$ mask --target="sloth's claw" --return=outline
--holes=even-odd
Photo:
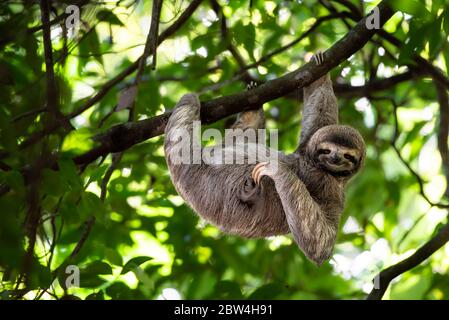
[[[249,91],[257,87],[257,83],[254,81],[250,81],[249,85],[248,83],[247,86],[247,91]]]
[[[318,51],[317,52],[317,53],[313,55],[313,58],[316,64],[319,65],[323,63],[324,59],[324,55],[322,51],[320,50]]]
[[[252,177],[256,184],[257,185],[261,184],[260,183],[261,178],[264,176],[263,172],[265,168],[265,166],[269,163],[267,162],[264,162],[257,164],[254,168],[252,172]]]

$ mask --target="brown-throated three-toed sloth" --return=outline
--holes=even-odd
[[[189,144],[183,147],[197,147],[204,150],[195,139],[184,139],[174,132],[181,129],[192,135],[194,121],[200,121],[200,103],[196,94],[188,94],[182,97],[173,111],[165,130],[165,153],[172,180],[178,192],[199,215],[225,232],[251,238],[286,234],[291,232],[296,242],[309,259],[319,265],[330,257],[336,239],[339,222],[344,205],[344,188],[346,183],[363,165],[365,154],[365,146],[362,136],[354,129],[348,126],[338,125],[338,108],[329,73],[304,88],[304,107],[302,117],[302,129],[299,147],[294,153],[287,155],[277,151],[277,160],[268,157],[259,163],[227,164],[206,163],[202,160],[198,163],[180,163],[172,160],[179,154],[180,144]],[[247,111],[241,114],[233,129],[254,130],[264,127],[263,111]],[[323,54],[319,53],[313,57],[319,65],[323,59]],[[224,152],[236,152],[229,148],[222,148]],[[249,150],[254,142],[248,142]]]

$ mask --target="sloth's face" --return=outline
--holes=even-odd
[[[337,176],[346,177],[351,176],[356,173],[359,168],[361,160],[361,153],[356,149],[347,147],[331,142],[322,142],[315,148],[314,159],[315,161],[321,168],[330,173]]]

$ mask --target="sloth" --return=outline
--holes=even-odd
[[[166,158],[172,181],[177,191],[191,208],[204,219],[220,228],[223,232],[249,238],[259,238],[292,233],[295,242],[308,258],[319,266],[331,256],[336,239],[340,219],[344,206],[344,189],[349,179],[355,175],[363,165],[365,156],[365,143],[359,132],[352,127],[338,124],[338,107],[329,73],[304,88],[304,106],[302,116],[300,142],[296,151],[288,155],[278,151],[264,157],[259,157],[259,163],[245,163],[231,164],[200,161],[196,163],[180,163],[174,160],[179,154],[180,147],[199,148],[203,151],[211,151],[210,147],[202,147],[196,139],[182,139],[179,134],[179,129],[192,134],[194,121],[200,121],[200,102],[196,94],[187,94],[182,97],[176,106],[166,126],[164,146]],[[233,128],[244,134],[249,130],[256,130],[264,127],[263,110],[242,112]],[[261,144],[253,141],[247,143],[244,154],[245,159]],[[321,64],[324,58],[323,53],[319,52],[312,57],[317,64]],[[221,150],[226,154],[237,151],[224,145]]]

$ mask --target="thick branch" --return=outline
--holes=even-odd
[[[301,88],[322,76],[330,70],[349,58],[353,54],[362,48],[378,30],[367,30],[364,18],[343,38],[325,52],[324,63],[318,66],[308,63],[297,70],[263,84],[253,90],[202,102],[201,111],[201,118],[204,123],[211,123],[236,113],[247,110],[254,109],[261,104],[283,96],[296,89]],[[75,158],[75,162],[79,164],[85,164],[111,152],[120,152],[136,144],[163,133],[167,121],[170,115],[170,111],[162,115],[133,123],[128,123],[115,126],[95,138],[101,144],[86,153]],[[379,9],[382,25],[392,16],[393,12],[387,5],[385,0],[379,4]]]
[[[202,123],[211,123],[240,112],[257,108],[261,104],[281,97],[296,89],[304,87],[325,74],[362,48],[378,30],[366,28],[366,18],[364,18],[344,37],[324,53],[325,58],[323,63],[319,66],[309,63],[296,70],[281,77],[267,82],[252,90],[210,100],[202,103],[201,110]],[[86,165],[107,154],[125,150],[136,144],[156,136],[163,134],[170,112],[152,118],[130,123],[126,123],[114,126],[94,138],[100,144],[87,152],[74,158],[74,162],[79,165]],[[379,4],[380,21],[382,25],[393,15],[393,11],[388,6],[385,0]],[[166,32],[172,32],[188,18],[185,10],[185,18],[180,17]],[[0,195],[8,192],[9,188],[1,184],[0,189]],[[48,167],[55,167],[55,162],[49,162]],[[164,38],[162,33],[159,39],[160,43]],[[193,11],[192,6],[188,11]],[[26,181],[26,170],[24,174]]]

